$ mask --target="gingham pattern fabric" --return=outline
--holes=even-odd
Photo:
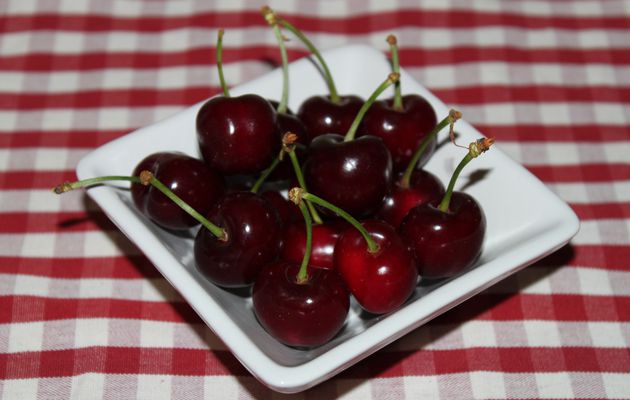
[[[226,28],[224,57],[226,80],[235,85],[267,72],[280,59],[273,34],[257,11],[263,2],[247,0],[202,1],[161,1],[3,0],[0,4],[0,396],[7,399],[52,399],[277,398],[247,372],[147,260],[81,191],[55,198],[48,189],[61,181],[74,179],[77,161],[92,149],[218,92],[214,47],[217,28]],[[474,2],[453,0],[327,1],[290,0],[269,2],[272,7],[303,30],[322,50],[350,43],[367,43],[387,52],[386,34],[398,35],[402,66],[486,135],[496,137],[500,147],[534,173],[574,208],[583,223],[572,244],[482,293],[319,386],[294,396],[307,399],[488,398],[630,398],[630,39],[630,1],[543,1],[489,0]],[[297,40],[288,43],[291,60],[308,54]]]

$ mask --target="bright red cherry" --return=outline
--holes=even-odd
[[[173,192],[192,207],[205,214],[225,191],[223,178],[200,160],[179,152],[160,152],[149,155],[139,162],[131,175],[139,176],[142,171],[146,170],[150,172]],[[193,218],[169,198],[153,186],[135,183],[131,184],[131,193],[133,201],[138,210],[158,225],[168,229],[181,230],[196,226],[200,223]]]
[[[363,226],[379,247],[375,252],[369,251],[364,236],[355,229],[348,229],[340,238],[335,249],[334,261],[335,267],[342,277],[351,292],[363,309],[371,313],[380,314],[391,312],[398,308],[411,296],[417,283],[418,274],[411,254],[393,227],[384,221],[363,221]]]
[[[392,226],[382,221],[371,220],[360,223],[343,209],[317,196],[298,188],[294,188],[289,191],[289,199],[298,204],[303,200],[310,201],[335,213],[352,225],[354,229],[347,228],[337,242],[334,252],[334,267],[342,277],[348,288],[362,308],[371,313],[380,314],[391,312],[403,304],[411,295],[417,283],[418,274],[411,254],[405,244]]]
[[[252,284],[259,272],[263,267],[276,259],[279,251],[280,239],[280,221],[275,209],[262,197],[250,192],[234,192],[226,195],[218,201],[208,214],[208,219],[225,231],[227,238],[218,238],[206,229],[200,229],[195,239],[194,246],[194,255],[197,267],[208,279],[219,286],[228,287],[240,287]]]

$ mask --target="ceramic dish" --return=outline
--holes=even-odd
[[[570,208],[529,172],[501,152],[500,144],[477,159],[463,173],[455,189],[466,185],[466,191],[478,199],[487,215],[487,233],[482,257],[475,267],[454,278],[431,284],[420,283],[407,304],[391,314],[377,317],[367,317],[353,304],[345,327],[337,337],[323,346],[309,350],[299,350],[282,345],[267,334],[257,322],[252,310],[250,297],[219,288],[209,283],[196,271],[191,251],[193,239],[173,235],[158,228],[135,211],[125,187],[99,186],[87,191],[126,236],[140,248],[162,274],[184,297],[204,321],[253,375],[272,389],[282,392],[299,392],[322,382],[502,279],[561,247],[577,232],[579,221]],[[194,123],[199,103],[159,123],[140,129],[95,150],[82,159],[77,168],[79,179],[105,175],[128,175],[143,157],[156,151],[175,150],[198,156]],[[384,54],[370,47],[355,45],[324,52],[341,94],[357,94],[366,98],[389,73],[389,64]],[[290,106],[294,111],[307,96],[328,92],[319,71],[309,59],[301,59],[290,65]],[[251,92],[276,100],[281,94],[281,72],[276,70],[264,76],[230,90],[233,96]],[[447,144],[439,148],[427,167],[446,183],[464,152]],[[449,108],[402,70],[401,80],[404,93],[419,93],[431,102],[440,119],[447,115]],[[465,121],[466,115],[456,126],[460,142],[466,144],[482,135]],[[487,172],[485,178],[469,183],[471,173],[480,169]]]

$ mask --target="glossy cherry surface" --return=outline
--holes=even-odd
[[[223,179],[219,174],[212,170],[202,161],[182,153],[172,152],[158,152],[150,155],[140,161],[131,175],[138,176],[144,169],[150,172],[167,187],[191,206],[201,213],[206,213],[224,192],[225,188]],[[131,185],[131,193],[134,204],[143,214],[159,225],[168,229],[181,230],[190,228],[200,224],[165,195],[156,188],[150,185],[146,186],[135,183]]]
[[[195,239],[194,246],[194,255],[197,267],[202,274],[215,284],[226,287],[240,287],[252,284],[262,267],[276,259],[279,251],[280,237],[280,221],[276,211],[265,198],[249,192],[234,192],[223,196],[210,211],[207,218],[227,232],[227,240],[223,241],[218,239],[206,229],[200,229]]]
[[[335,246],[338,239],[344,231],[351,226],[344,221],[336,220],[312,226],[313,231],[312,246],[310,261],[310,266],[315,268],[334,269],[334,263],[333,259]],[[305,253],[306,241],[306,230],[303,222],[299,221],[286,226],[283,232],[282,247],[280,254],[280,258],[286,261],[298,264],[302,261]]]
[[[349,229],[338,239],[334,257],[335,267],[342,277],[348,288],[362,308],[371,313],[381,314],[393,311],[402,305],[411,295],[417,283],[418,274],[411,254],[393,227],[385,222],[370,220],[362,223],[379,246],[379,250],[375,253],[368,252],[366,241],[357,229]]]
[[[432,107],[428,101],[419,95],[406,95],[401,97],[403,104],[402,109],[398,110],[393,106],[394,100],[390,99],[375,102],[366,113],[358,131],[358,136],[367,135],[372,135],[382,138],[385,144],[391,152],[394,171],[401,171],[405,169],[422,140],[432,131],[437,122],[437,117]],[[422,167],[430,158],[436,148],[436,140],[432,140],[424,152],[418,163]]]
[[[360,216],[372,213],[379,209],[385,196],[389,191],[392,171],[391,156],[381,139],[373,136],[364,136],[344,143],[344,136],[334,134],[328,134],[317,137],[309,146],[309,156],[304,165],[304,177],[309,191],[321,197],[355,216]]]
[[[259,321],[266,331],[279,341],[289,346],[304,347],[313,347],[321,345],[332,339],[343,328],[349,309],[349,294],[342,280],[335,271],[315,268],[309,270],[309,279],[304,283],[297,283],[296,278],[299,268],[299,264],[281,261],[271,264],[262,270],[255,282],[252,293],[253,308]]]
[[[448,211],[444,212],[438,209],[439,201],[418,206],[410,211],[401,224],[399,231],[414,256],[419,273],[423,278],[434,279],[452,276],[472,266],[481,252],[486,226],[486,221],[484,213],[477,201],[471,196],[462,192],[453,192]]]
[[[307,143],[309,143],[316,137],[330,133],[344,133],[348,131],[354,119],[362,106],[364,102],[360,97],[351,95],[340,96],[340,100],[337,104],[331,100],[329,96],[313,96],[307,99],[303,102],[298,110],[298,117],[305,125],[307,132]]]
[[[217,96],[207,101],[198,112],[196,122],[197,136],[203,159],[213,168],[226,175],[247,174],[257,173],[268,167],[277,155],[281,144],[278,137],[276,112],[268,101],[257,95],[250,94],[236,97]]]
[[[444,195],[445,189],[441,181],[433,174],[425,170],[415,170],[410,177],[409,188],[402,188],[399,183],[395,183],[390,193],[386,197],[381,208],[377,214],[378,218],[382,219],[397,228],[409,211],[415,206],[433,201],[440,201]]]

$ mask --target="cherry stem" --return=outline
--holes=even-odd
[[[308,273],[308,267],[311,255],[312,249],[312,223],[311,216],[304,202],[300,202],[298,206],[304,218],[305,224],[306,234],[306,238],[305,251],[301,265],[296,280],[298,284],[303,284],[307,282],[309,278]]]
[[[216,55],[216,61],[220,82],[221,87],[223,91],[224,97],[230,97],[230,93],[225,80],[223,71],[222,54],[223,45],[222,44],[223,40],[224,30],[220,29],[217,34]]]
[[[300,30],[284,19],[278,18],[278,22],[284,27],[296,35],[317,59],[323,70],[326,83],[328,87],[331,101],[336,104],[340,103],[340,99],[331,73],[327,64],[318,49],[314,45]]]
[[[453,173],[444,196],[438,207],[439,211],[446,212],[449,210],[450,202],[456,181],[464,167],[473,159],[477,157],[489,149],[494,142],[494,138],[481,138],[469,145],[469,151],[460,162]]]
[[[300,166],[299,161],[293,147],[287,147],[286,151],[289,155],[298,183],[305,192],[307,189],[304,177]],[[322,224],[323,222],[316,209],[311,202],[307,200],[306,203],[309,210],[315,223],[318,224]]]
[[[280,50],[282,62],[282,71],[283,81],[281,99],[277,108],[277,112],[283,114],[287,113],[288,107],[289,83],[288,64],[288,58],[285,43],[285,38],[282,33],[278,24],[278,20],[275,14],[271,8],[267,6],[262,6],[261,12],[266,20],[273,30]]]
[[[382,82],[362,106],[345,136],[344,141],[347,142],[353,140],[356,134],[356,132],[364,116],[368,110],[374,102],[378,96],[390,86],[398,81],[400,74],[393,72],[388,75],[386,80]]]
[[[361,224],[361,223],[344,210],[321,198],[300,188],[292,188],[289,193],[289,199],[297,204],[302,200],[309,201],[325,208],[337,214],[357,229],[364,238],[368,246],[368,252],[375,253],[379,251],[379,246],[365,228]]]
[[[278,155],[272,162],[270,166],[266,169],[263,172],[252,187],[250,191],[253,193],[257,193],[261,186],[276,168],[278,165],[282,160],[282,159],[281,155]]]
[[[390,35],[387,37],[387,41],[390,46],[390,50],[392,59],[392,72],[400,74],[400,68],[398,48],[397,43],[397,39],[395,35]],[[393,108],[397,111],[403,111],[403,104],[401,90],[401,85],[399,79],[395,84],[394,89]]]
[[[227,241],[227,232],[223,229],[215,225],[205,218],[156,178],[151,172],[144,170],[137,176],[106,176],[98,177],[72,182],[65,182],[52,189],[57,194],[61,194],[75,189],[88,187],[108,181],[128,181],[146,186],[152,185],[199,222],[220,240]]]
[[[449,125],[452,132],[454,124],[462,115],[458,110],[451,109],[448,116],[438,123],[433,129],[422,141],[414,154],[407,167],[400,181],[399,186],[404,189],[409,188],[411,176],[417,165],[421,157],[430,143],[437,135],[440,131],[448,125]]]

